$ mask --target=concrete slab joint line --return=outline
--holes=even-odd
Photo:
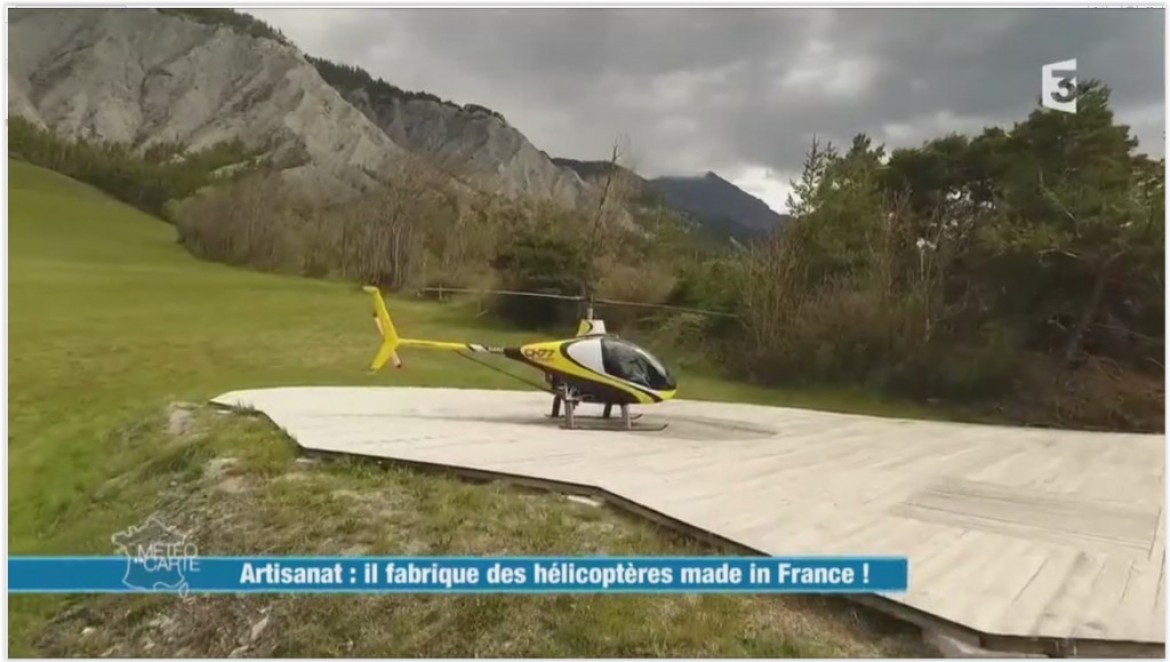
[[[910,588],[905,594],[856,598],[931,630],[981,632],[982,648],[1025,654],[1101,656],[1163,656],[1166,610],[1161,584],[1165,550],[1161,513],[1164,497],[1164,437],[1157,435],[1072,432],[887,419],[754,405],[680,400],[638,408],[644,422],[670,424],[662,431],[563,430],[548,416],[548,395],[539,392],[432,388],[307,387],[237,391],[218,396],[212,402],[229,407],[246,403],[281,427],[306,451],[318,454],[351,454],[418,465],[445,467],[481,478],[499,477],[611,500],[670,525],[768,555],[899,555],[910,559]]]

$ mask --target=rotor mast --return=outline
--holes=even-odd
[[[594,321],[594,292],[590,280],[582,281],[580,299],[584,304],[584,319],[590,321]]]

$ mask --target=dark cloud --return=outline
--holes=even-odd
[[[603,159],[616,136],[628,135],[639,170],[648,175],[717,171],[779,206],[813,134],[839,143],[862,131],[891,146],[909,145],[951,131],[976,132],[984,126],[1021,120],[1037,102],[1042,64],[1077,58],[1080,79],[1098,78],[1111,87],[1117,116],[1132,126],[1144,152],[1164,154],[1164,15],[1162,9],[994,9],[257,9],[250,12],[280,28],[310,54],[359,65],[401,87],[428,91],[460,103],[476,102],[501,112],[539,147],[557,156]]]

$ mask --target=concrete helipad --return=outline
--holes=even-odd
[[[1099,655],[1158,654],[1164,642],[1164,440],[1162,436],[1070,432],[899,420],[737,404],[677,401],[640,409],[645,423],[670,422],[663,432],[565,431],[547,416],[552,398],[539,392],[409,388],[279,388],[227,393],[213,402],[261,411],[307,450],[372,456],[517,478],[605,495],[662,520],[714,535],[760,553],[779,555],[904,555],[910,559],[910,591],[876,600],[904,618],[975,633],[998,646]],[[584,406],[584,415],[601,408]]]

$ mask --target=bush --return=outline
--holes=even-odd
[[[416,278],[423,251],[424,236],[431,217],[448,212],[443,198],[424,190],[418,197],[393,186],[381,188],[343,205],[326,207],[300,198],[275,175],[258,175],[200,196],[181,209],[179,228],[183,243],[194,255],[215,261],[312,276],[333,275],[393,290],[407,285]]]
[[[1033,355],[1023,360],[1015,386],[1003,396],[997,404],[1001,412],[1015,420],[1031,424],[1060,427],[1076,427],[1103,430],[1122,430],[1160,434],[1165,432],[1165,384],[1162,376],[1140,373],[1105,359],[1093,358],[1073,368],[1063,365],[1058,358]]]

